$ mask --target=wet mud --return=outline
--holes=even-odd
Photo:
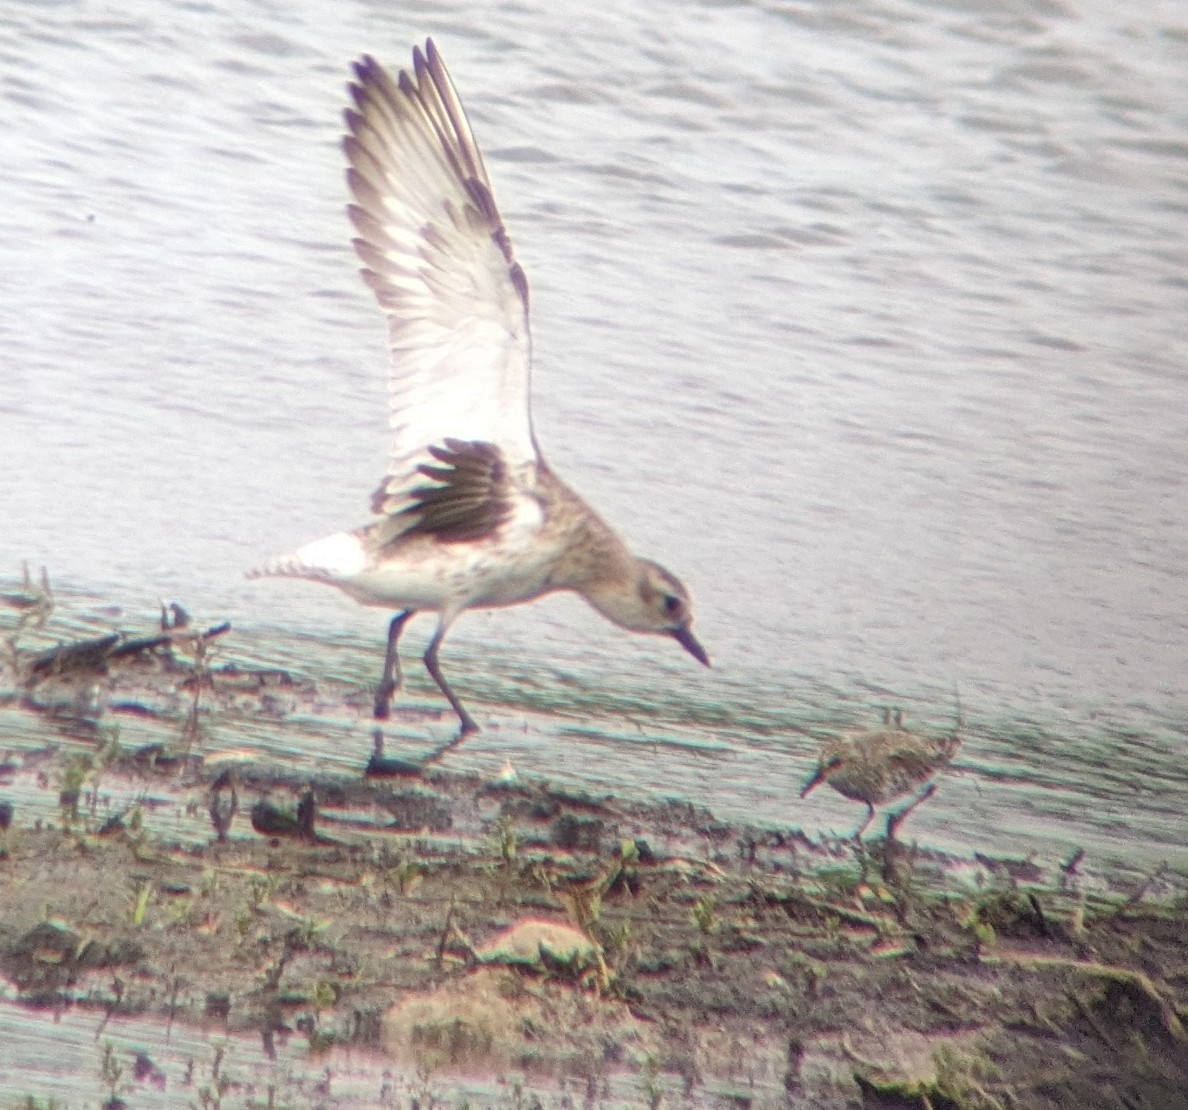
[[[0,739],[0,976],[5,1000],[34,1016],[92,1013],[97,1025],[124,1016],[254,1038],[266,1056],[279,1041],[301,1044],[314,1072],[331,1076],[344,1056],[377,1076],[375,1105],[486,1105],[460,1095],[450,1076],[483,1076],[507,1106],[1188,1107],[1188,897],[1164,872],[1131,890],[1085,889],[1074,857],[1051,873],[1023,861],[948,856],[872,829],[862,843],[729,823],[686,803],[649,804],[502,773],[487,778],[450,769],[448,746],[411,755],[380,733],[353,776],[271,763],[256,749],[211,743],[212,725],[299,717],[313,707],[366,715],[371,691],[296,679],[280,670],[219,663],[215,648],[236,636],[226,625],[193,627],[179,609],[134,636],[117,631],[47,647],[38,632],[51,603],[47,587],[30,581],[6,595],[7,644]],[[153,1067],[126,1067],[110,1085],[105,1105],[133,1105],[154,1080]],[[399,1095],[378,1080],[395,1070],[417,1075],[432,1097]],[[292,1104],[366,1105],[367,1099],[335,1101],[327,1087]],[[129,721],[150,722],[155,740],[129,744]]]

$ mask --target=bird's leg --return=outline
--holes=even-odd
[[[374,703],[374,718],[385,719],[389,717],[391,700],[401,682],[401,672],[397,647],[397,643],[403,627],[409,618],[414,615],[414,610],[405,610],[396,614],[391,621],[389,627],[386,652],[383,672]]]
[[[854,836],[855,841],[861,844],[861,840],[862,834],[873,820],[875,811],[872,803],[867,802],[867,814],[864,820],[855,833]]]
[[[920,804],[932,796],[936,790],[935,784],[930,783],[926,789],[916,798],[901,810],[889,816],[887,824],[887,840],[892,840],[900,826],[911,812]]]
[[[447,628],[447,622],[443,619],[431,640],[423,659],[426,667],[441,691],[447,699],[459,718],[461,725],[459,739],[480,729],[464,708],[446,680],[440,668],[437,656]]]

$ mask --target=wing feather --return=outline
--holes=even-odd
[[[423,465],[436,461],[431,448],[450,440],[493,445],[511,469],[538,460],[529,407],[530,343],[527,284],[494,201],[490,181],[460,99],[432,40],[413,52],[412,74],[404,70],[394,79],[369,55],[355,63],[343,146],[349,166],[346,179],[354,201],[349,208],[362,275],[386,315],[391,359],[389,394],[392,447],[388,473],[375,501],[379,510],[393,514],[425,501]]]

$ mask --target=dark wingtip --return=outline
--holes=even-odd
[[[365,53],[358,58],[351,66],[354,77],[359,86],[365,86],[381,68],[378,62],[372,55]]]

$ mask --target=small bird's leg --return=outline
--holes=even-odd
[[[479,726],[474,722],[450,687],[441,670],[437,659],[438,650],[444,638],[448,623],[444,617],[431,640],[423,659],[426,667],[441,691],[445,696],[460,719],[461,725],[460,738],[479,730]]]
[[[889,816],[887,824],[887,840],[893,839],[899,827],[911,812],[920,804],[932,796],[936,790],[935,784],[930,783],[926,789],[916,798],[901,810]]]
[[[389,717],[391,700],[401,682],[401,672],[397,647],[397,643],[403,627],[409,618],[414,615],[415,610],[407,610],[396,613],[389,626],[385,659],[383,672],[374,703],[374,718],[385,719]]]
[[[854,835],[854,839],[860,844],[862,834],[873,820],[875,812],[873,804],[868,802],[867,805],[867,814],[864,820],[857,830]]]

